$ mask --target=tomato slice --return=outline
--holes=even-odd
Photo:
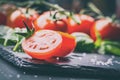
[[[61,47],[62,42],[62,38],[61,35],[54,31],[46,30],[43,30],[35,32],[35,34],[31,37],[27,39],[24,41],[23,40],[22,46],[23,50],[28,54],[34,58],[41,59],[45,59],[55,56],[56,53],[58,53]]]
[[[38,59],[42,59],[47,60],[53,57],[63,57],[70,53],[74,49],[76,44],[75,39],[74,37],[69,34],[61,32],[58,32],[50,30],[40,30],[36,32],[35,31],[34,35],[27,39],[22,42],[22,47],[25,52],[26,53],[32,57]]]

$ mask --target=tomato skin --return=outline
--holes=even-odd
[[[50,14],[54,15],[56,12],[54,11],[46,11],[48,12],[44,12],[43,14],[39,16],[37,20],[34,21],[35,30],[37,31],[38,30],[46,29],[58,31],[62,31],[65,32],[67,28],[67,25],[65,21],[63,20],[65,19],[61,19],[56,21],[52,20]],[[60,17],[60,15],[58,15],[56,16]],[[58,14],[58,13],[57,12],[57,14]]]
[[[62,57],[67,55],[74,50],[74,49],[76,45],[75,37],[74,37],[67,33],[62,32],[58,32],[61,34],[63,40],[62,45],[60,52],[57,56]]]
[[[96,39],[96,32],[100,32],[99,33],[102,39],[106,39],[115,40],[120,40],[120,37],[117,36],[120,35],[120,25],[116,23],[114,23],[108,19],[103,19],[96,21],[91,29],[90,33],[91,31],[91,36],[95,41]]]
[[[25,13],[27,9],[25,8],[20,8],[17,10],[13,11],[13,13],[10,13],[12,14],[8,17],[7,21],[7,25],[13,28],[19,27],[20,28],[24,28],[25,27],[23,23],[23,21],[27,23],[26,24],[31,28],[34,28],[32,27],[32,23],[36,18],[37,20],[37,18],[39,15],[37,12],[31,9],[28,10],[28,13]]]
[[[69,17],[67,21],[68,30],[67,31],[68,33],[79,32],[83,32],[89,34],[90,34],[90,29],[94,22],[94,18],[91,17],[87,15],[84,15],[80,14],[82,15],[76,14],[73,16],[78,22],[79,20],[80,24],[77,24],[73,19]]]
[[[74,37],[73,37],[70,35],[65,33],[53,31],[51,30],[38,30],[40,31],[36,31],[31,37],[27,39],[22,42],[22,47],[25,53],[26,53],[32,57],[32,58],[41,59],[47,60],[53,57],[63,57],[69,54],[75,47],[76,43]],[[54,40],[51,38],[57,39],[55,40],[56,42],[49,45],[45,45],[49,47],[47,49],[46,47],[43,49],[41,49],[41,47],[43,48],[44,46],[41,45],[44,43],[48,43],[52,41],[50,40]],[[43,36],[42,32],[43,33],[46,33],[47,31],[47,34],[45,34],[45,37],[40,38],[41,34]],[[52,35],[52,37],[50,36],[48,35]],[[30,46],[35,45],[32,47]],[[39,46],[40,48],[38,48]]]
[[[15,10],[16,10],[17,7],[13,4],[8,3],[4,3],[6,4],[2,4],[0,7],[1,8],[1,12],[2,12],[7,16],[8,16]]]
[[[0,13],[0,25],[5,25],[6,23],[6,15],[1,12]]]

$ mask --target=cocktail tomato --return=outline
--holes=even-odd
[[[27,8],[20,8],[12,12],[10,16],[8,17],[7,21],[7,25],[13,28],[20,27],[18,28],[22,28],[25,27],[23,23],[23,21],[27,23],[30,28],[32,28],[32,22],[36,19],[37,19],[39,15],[38,15],[37,11],[36,11],[32,9],[28,9],[28,13],[27,10]]]
[[[41,30],[37,31],[29,38],[23,41],[22,46],[23,50],[32,57],[38,59],[46,59],[44,60],[54,57],[63,57],[70,53],[75,47],[76,42],[75,41],[74,37],[73,37],[70,35],[65,33],[53,31],[51,30]]]
[[[91,37],[95,40],[96,40],[97,34],[95,33],[99,33],[102,39],[106,39],[115,40],[120,40],[120,36],[119,38],[120,32],[120,24],[118,23],[111,22],[113,21],[110,19],[108,19],[104,18],[106,19],[101,19],[95,22],[92,28],[91,29]]]
[[[68,28],[67,31],[68,33],[79,32],[83,32],[89,34],[90,33],[90,29],[92,26],[94,22],[94,18],[91,17],[87,15],[84,15],[80,14],[82,15],[76,14],[72,16],[74,17],[74,18],[78,23],[79,21],[79,24],[74,21],[71,17],[68,17],[68,18],[67,22],[66,20]]]
[[[45,12],[38,17],[34,22],[35,30],[37,31],[38,30],[49,29],[50,30],[61,31],[65,32],[67,28],[67,25],[65,21],[64,22],[65,16],[63,19],[62,15],[61,15],[55,11],[49,11]],[[61,17],[62,17],[62,18],[61,19]],[[59,19],[58,20],[58,18],[59,18]]]

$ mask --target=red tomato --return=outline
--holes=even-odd
[[[0,7],[1,8],[1,12],[2,12],[7,16],[8,16],[15,10],[16,10],[17,7],[13,4],[8,3],[4,3],[6,4],[2,4]]]
[[[102,19],[97,21],[96,21],[91,29],[91,36],[95,41],[96,39],[96,33],[98,32],[100,35],[102,39],[106,39],[115,40],[120,40],[120,36],[119,38],[120,32],[120,24],[114,23],[113,24],[112,20],[108,19]]]
[[[61,31],[65,32],[67,27],[67,25],[65,21],[63,20],[65,19],[53,20],[52,17],[54,14],[56,13],[56,17],[62,18],[60,17],[62,17],[59,13],[54,12],[56,11],[46,11],[48,12],[44,12],[41,16],[39,16],[37,20],[36,19],[34,23],[35,29],[36,30],[48,29],[52,30]],[[52,16],[51,16],[51,15],[52,15]]]
[[[87,15],[80,15],[76,14],[73,16],[78,22],[79,20],[80,24],[77,24],[73,19],[69,17],[67,21],[68,30],[67,31],[68,33],[79,32],[83,32],[89,34],[90,33],[90,29],[94,22],[94,19],[91,17]]]
[[[75,47],[75,39],[69,35],[68,37],[68,33],[66,37],[66,34],[61,33],[59,34],[58,32],[50,30],[40,30],[38,31],[37,31],[29,38],[22,42],[22,47],[25,52],[26,53],[30,55],[32,57],[38,59],[46,59],[46,60],[53,57],[61,57],[65,56],[71,52]],[[66,51],[63,51],[64,50]]]
[[[69,53],[75,48],[76,44],[75,37],[74,37],[67,33],[62,32],[58,32],[61,34],[63,40],[61,50],[59,54],[57,55],[63,57],[62,56],[65,56]],[[61,56],[61,53],[64,55]]]
[[[37,20],[38,15],[39,16],[37,12],[35,10],[29,9],[27,14],[26,11],[28,9],[24,8],[18,8],[20,9],[16,10],[12,13],[11,14],[8,19],[7,21],[7,25],[13,28],[17,27],[21,28],[25,27],[23,23],[23,21],[25,21],[27,25],[31,28],[32,28],[32,23],[36,18]]]
[[[0,25],[2,25],[6,24],[6,16],[2,13],[0,11]]]

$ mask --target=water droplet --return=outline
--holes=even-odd
[[[20,76],[21,75],[17,74],[17,78],[20,78]]]
[[[80,60],[82,60],[82,57],[77,58]]]
[[[50,78],[49,76],[49,80],[52,80],[51,76]]]
[[[39,77],[37,76],[39,75],[34,75],[35,78]]]
[[[26,74],[26,72],[23,72],[23,74]]]
[[[82,56],[85,57],[86,55],[86,53],[83,53]]]

